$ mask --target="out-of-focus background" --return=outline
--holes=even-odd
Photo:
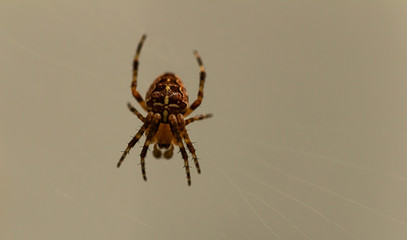
[[[5,0],[0,2],[0,195],[0,239],[289,239],[407,239],[407,67],[407,2],[403,1],[205,1],[51,1]],[[182,158],[178,150],[170,161],[154,159],[150,150],[147,160],[147,183],[142,180],[139,162],[139,155],[144,138],[130,153],[119,170],[115,166],[121,154],[142,123],[125,107],[128,100],[141,111],[130,91],[132,57],[142,33],[148,34],[140,59],[139,90],[144,95],[151,82],[164,71],[172,71],[181,76],[192,101],[196,99],[199,69],[192,53],[194,49],[199,50],[208,72],[203,103],[194,114],[213,113],[213,118],[191,124],[188,128],[200,159],[202,175],[192,168],[192,187],[187,187]]]

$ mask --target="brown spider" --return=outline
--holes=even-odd
[[[200,82],[198,94],[198,98],[188,108],[188,97],[186,89],[178,76],[173,73],[167,72],[158,77],[151,85],[146,95],[146,102],[136,89],[137,85],[138,60],[141,49],[146,38],[145,33],[139,42],[133,62],[133,80],[131,86],[132,93],[143,109],[148,112],[146,118],[140,113],[128,102],[128,109],[132,112],[144,123],[137,133],[129,143],[116,166],[119,167],[126,156],[145,132],[146,134],[146,139],[140,155],[141,159],[140,163],[142,171],[143,179],[147,181],[145,170],[145,158],[150,144],[155,142],[153,154],[156,158],[160,158],[162,154],[160,149],[166,149],[163,156],[168,159],[172,157],[174,148],[174,144],[179,146],[182,157],[184,161],[184,166],[186,170],[188,185],[191,185],[191,180],[187,154],[183,142],[184,141],[193,158],[198,173],[200,173],[200,168],[194,147],[185,128],[189,123],[211,117],[213,114],[200,115],[186,119],[183,119],[194,111],[201,103],[203,98],[203,91],[206,73],[201,59],[197,51],[193,51],[200,68]]]

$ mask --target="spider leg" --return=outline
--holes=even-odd
[[[134,146],[138,141],[144,133],[147,127],[151,124],[153,116],[153,114],[151,111],[147,116],[144,122],[144,123],[137,133],[130,142],[129,142],[127,147],[123,153],[117,164],[117,167],[120,167],[121,164],[129,152],[131,148],[135,147]]]
[[[194,160],[195,165],[198,173],[200,174],[201,172],[197,157],[195,151],[195,149],[190,139],[186,129],[185,126],[186,126],[185,122],[184,117],[182,114],[178,114],[177,117],[180,129],[181,135],[187,146],[189,151],[190,151]]]
[[[194,54],[198,62],[198,64],[200,68],[200,82],[199,86],[198,97],[191,105],[187,110],[184,116],[186,116],[193,112],[201,103],[203,98],[203,92],[206,75],[205,68],[203,65],[203,63],[200,56],[196,50],[195,49]]]
[[[147,180],[145,170],[145,159],[147,152],[149,146],[158,129],[159,123],[160,125],[161,115],[158,113],[156,113],[153,117],[152,123],[149,130],[148,129],[148,134],[146,138],[145,142],[140,155],[141,159],[140,162],[142,170],[143,179],[146,181]]]
[[[188,160],[188,156],[183,144],[181,136],[181,131],[180,131],[176,116],[173,114],[172,113],[169,117],[170,127],[171,125],[171,130],[176,139],[176,142],[180,149],[182,157],[184,161],[184,166],[186,170],[187,180],[189,187],[191,184],[191,180],[189,166]]]
[[[136,52],[133,62],[133,78],[131,86],[131,90],[133,95],[142,107],[143,109],[147,111],[147,106],[143,98],[139,93],[137,90],[137,78],[139,61],[139,57],[141,50],[141,49],[146,38],[146,37],[145,33],[140,40]]]
[[[212,117],[214,115],[212,114],[206,114],[204,115],[200,115],[193,117],[190,118],[185,120],[185,125],[187,125],[195,121],[200,120],[201,120]]]
[[[143,123],[145,120],[144,116],[139,112],[138,111],[137,109],[133,107],[129,102],[127,105],[130,111],[134,113]]]

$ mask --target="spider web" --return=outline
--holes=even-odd
[[[407,54],[403,47],[407,36],[404,30],[406,4],[373,2],[368,6],[349,5],[345,2],[335,3],[270,2],[267,6],[257,2],[249,4],[229,2],[216,5],[185,2],[136,3],[122,0],[116,3],[88,1],[78,3],[43,1],[36,3],[3,1],[0,6],[2,69],[0,90],[1,174],[1,239],[303,239],[404,239],[407,235],[407,181],[405,160],[406,124],[404,80],[407,75],[404,64]],[[125,108],[128,100],[141,112],[130,92],[131,60],[139,37],[146,32],[148,36],[140,57],[139,90],[143,94],[155,77],[166,71],[173,71],[183,79],[192,102],[197,94],[199,69],[191,52],[198,49],[208,72],[203,103],[193,114],[214,113],[214,118],[192,123],[187,128],[197,151],[203,174],[198,175],[191,160],[192,187],[187,187],[181,154],[175,151],[172,160],[154,159],[150,150],[146,159],[148,182],[142,180],[138,157],[145,137],[133,148],[120,169],[114,168],[122,150],[141,125],[140,121]]]

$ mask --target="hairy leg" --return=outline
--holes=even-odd
[[[120,167],[121,164],[129,152],[131,148],[135,147],[134,146],[138,141],[144,133],[147,128],[152,122],[153,117],[153,113],[151,111],[147,116],[144,122],[144,123],[140,129],[130,142],[129,142],[127,147],[123,153],[118,163],[117,162],[117,167]]]
[[[194,160],[195,166],[197,170],[198,174],[199,173],[201,172],[197,157],[195,151],[195,149],[190,139],[186,129],[185,126],[186,126],[185,122],[184,117],[182,114],[178,114],[177,117],[181,134],[182,137],[186,144],[188,149],[191,153]]]
[[[185,121],[185,125],[187,125],[195,121],[200,120],[201,120],[212,117],[214,115],[212,114],[207,114],[203,115],[200,115],[186,119]]]
[[[135,56],[133,62],[133,79],[131,85],[131,90],[133,95],[142,107],[143,109],[147,111],[147,106],[143,98],[137,90],[137,79],[138,73],[139,57],[141,50],[141,49],[146,38],[146,37],[145,33],[140,40],[137,48]]]
[[[150,128],[140,155],[141,158],[140,161],[142,172],[143,178],[146,182],[147,178],[146,177],[145,166],[145,159],[147,152],[149,146],[154,136],[158,129],[160,123],[161,117],[161,115],[157,113],[153,116],[153,119]]]
[[[143,123],[145,119],[143,115],[139,112],[138,111],[138,110],[129,103],[127,105],[130,111],[134,113]]]
[[[200,68],[200,81],[198,94],[197,98],[191,105],[187,110],[187,112],[183,115],[185,116],[189,115],[191,113],[201,104],[203,97],[203,92],[206,75],[206,72],[201,59],[200,56],[197,51],[194,51],[194,54],[198,62],[198,64]]]
[[[188,160],[188,156],[184,147],[183,142],[181,137],[181,133],[179,127],[177,119],[174,114],[171,114],[169,117],[170,127],[171,125],[171,130],[173,134],[180,149],[182,157],[184,161],[184,166],[186,170],[187,179],[188,185],[191,185],[191,180],[189,166]]]

